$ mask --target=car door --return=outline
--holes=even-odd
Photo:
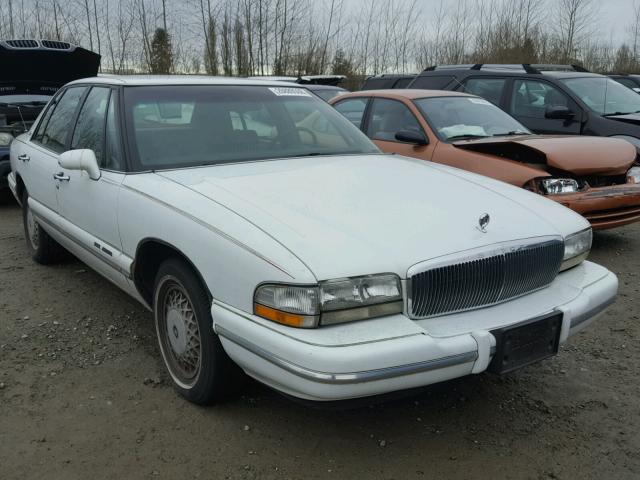
[[[86,87],[72,87],[64,90],[54,98],[43,115],[38,125],[27,142],[17,141],[15,147],[15,153],[19,166],[19,171],[30,197],[55,213],[59,213],[59,207],[57,193],[58,182],[52,177],[59,171],[58,162],[58,155],[65,151],[71,131],[74,116],[85,91]]]
[[[383,151],[427,160],[431,159],[434,143],[425,132],[425,130],[409,107],[399,100],[374,97],[367,112],[365,124],[363,130],[372,141]],[[397,140],[395,135],[401,131],[411,131],[423,134],[431,142],[426,145],[418,145]]]
[[[544,80],[538,79],[528,79],[514,78],[506,111],[531,130],[540,134],[564,134],[579,135],[581,131],[582,112],[580,107],[566,94],[559,88]],[[549,110],[555,107],[567,108],[574,114],[566,118],[550,118]]]
[[[117,207],[119,190],[124,178],[124,164],[117,120],[117,91],[107,86],[94,86],[87,94],[80,109],[70,143],[70,150],[91,149],[95,153],[101,172],[100,178],[96,180],[91,179],[86,171],[58,168],[59,185],[58,196],[61,214],[71,225],[75,241],[85,250],[92,254],[97,261],[87,261],[93,267],[118,284],[125,280],[127,259],[123,257],[117,217]]]

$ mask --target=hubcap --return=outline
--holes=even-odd
[[[39,245],[39,226],[32,214],[31,210],[27,206],[27,229],[29,240],[34,250],[37,250]]]
[[[166,360],[171,374],[178,383],[189,386],[195,383],[199,372],[201,359],[201,340],[196,316],[189,298],[181,286],[174,281],[170,281],[170,283],[166,288],[159,313],[165,318],[158,318],[159,332]]]

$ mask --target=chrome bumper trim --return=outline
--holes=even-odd
[[[217,334],[249,351],[272,364],[300,377],[314,382],[337,385],[354,384],[380,380],[426,372],[458,365],[474,362],[477,358],[477,352],[469,352],[422,362],[364,371],[343,373],[335,373],[321,372],[303,367],[282,358],[241,337],[218,325],[215,329]]]
[[[615,294],[602,303],[587,311],[571,319],[570,329],[577,327],[577,326],[601,313],[614,303],[616,298],[617,294]]]

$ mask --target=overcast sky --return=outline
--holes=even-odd
[[[601,19],[599,24],[601,37],[607,40],[612,39],[614,43],[621,43],[625,41],[629,35],[627,27],[632,20],[634,12],[634,3],[640,4],[640,0],[593,0],[599,8]],[[425,18],[428,18],[430,10],[435,11],[441,0],[418,0],[417,5],[421,10]],[[371,0],[345,0],[344,5],[353,8],[358,8],[356,4],[365,5],[370,4]],[[454,4],[456,0],[445,0],[445,5],[449,3]],[[403,0],[408,4],[413,0]],[[548,0],[552,3],[558,0]]]
[[[602,17],[602,21],[600,25],[602,26],[603,34],[604,38],[613,38],[615,43],[622,42],[628,37],[628,33],[626,29],[627,25],[631,22],[634,10],[634,0],[600,0],[600,13]]]

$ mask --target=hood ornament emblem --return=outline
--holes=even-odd
[[[484,213],[479,217],[477,229],[483,233],[486,233],[487,231],[486,229],[490,222],[490,216],[488,213]]]

